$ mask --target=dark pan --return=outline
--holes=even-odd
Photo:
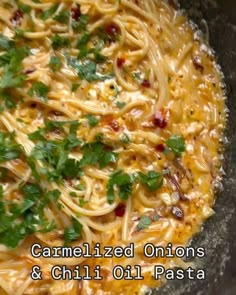
[[[191,244],[193,247],[205,247],[206,251],[206,258],[195,260],[197,266],[206,270],[206,280],[202,281],[192,281],[188,280],[180,281],[169,281],[164,287],[157,291],[153,291],[153,295],[236,295],[236,0],[197,0],[193,1],[185,0],[180,0],[181,7],[185,9],[190,18],[202,28],[202,18],[207,21],[210,33],[210,44],[216,50],[216,55],[224,73],[228,99],[227,104],[230,112],[226,134],[229,142],[226,146],[224,169],[226,174],[223,181],[224,191],[218,194],[215,206],[216,214],[205,224],[201,233],[195,237]]]

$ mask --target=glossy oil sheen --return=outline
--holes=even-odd
[[[224,73],[228,99],[227,104],[229,110],[228,127],[226,132],[227,140],[224,165],[225,175],[223,183],[224,190],[218,194],[215,206],[216,214],[205,224],[202,232],[193,240],[192,245],[196,247],[203,246],[206,248],[207,257],[202,260],[195,261],[197,266],[204,267],[208,278],[204,281],[176,281],[167,283],[159,292],[153,291],[153,295],[193,295],[236,295],[236,2],[232,0],[199,0],[195,1],[181,0],[181,7],[185,8],[190,18],[204,30],[204,25],[202,25],[202,18],[207,21],[209,28],[211,46],[215,49],[216,55]]]

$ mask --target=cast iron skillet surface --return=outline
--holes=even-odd
[[[206,257],[195,261],[198,268],[204,268],[206,271],[206,281],[169,281],[164,287],[157,291],[152,292],[153,295],[231,295],[236,295],[236,0],[197,0],[193,1],[185,0],[180,0],[181,7],[185,9],[190,18],[201,28],[205,28],[202,25],[202,19],[206,20],[208,24],[210,33],[210,43],[216,52],[216,55],[224,73],[228,99],[227,105],[230,112],[226,134],[229,142],[226,147],[224,166],[225,175],[223,183],[224,190],[218,195],[215,207],[216,214],[205,224],[201,233],[193,239],[191,246],[198,247],[205,247],[206,251]]]

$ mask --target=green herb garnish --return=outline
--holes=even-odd
[[[35,95],[39,97],[46,102],[47,102],[48,98],[47,99],[47,95],[49,91],[49,87],[42,82],[34,82],[32,86],[30,90],[29,88],[28,94],[31,96]]]
[[[89,50],[87,48],[87,44],[89,41],[91,36],[87,33],[85,33],[85,35],[84,33],[80,39],[79,39],[77,43],[77,47],[79,50],[79,58],[81,58],[86,57],[89,52]]]
[[[123,133],[120,138],[120,141],[125,144],[126,144],[130,143],[130,139],[128,135],[125,133]]]
[[[163,175],[162,173],[158,173],[154,171],[150,171],[146,174],[145,174],[141,172],[138,173],[139,179],[141,183],[146,185],[150,191],[154,191],[162,187],[163,183]]]
[[[144,215],[144,216],[141,217],[137,226],[137,229],[138,231],[148,228],[148,226],[152,223],[152,219],[149,217]]]
[[[0,48],[4,50],[8,50],[12,49],[15,45],[15,42],[1,34],[0,35]]]
[[[72,225],[70,227],[66,227],[64,231],[64,245],[66,246],[72,241],[74,241],[78,239],[81,235],[83,226],[82,225],[79,221],[74,218],[72,220]]]
[[[118,191],[118,196],[123,200],[127,200],[132,193],[132,189],[133,183],[135,179],[133,175],[128,175],[130,174],[125,173],[121,170],[116,170],[110,177],[107,184],[107,199],[109,204],[113,203],[115,199],[115,187]]]
[[[45,219],[43,210],[50,200],[51,197],[59,196],[57,195],[61,193],[58,191],[54,191],[45,193],[41,190],[39,186],[35,184],[27,184],[19,189],[23,195],[23,201],[19,204],[13,202],[8,202],[9,210],[7,210],[6,205],[7,204],[3,199],[3,189],[1,186],[0,189],[0,242],[10,248],[16,248],[21,240],[23,240],[27,236],[36,232],[47,232],[52,231],[55,227],[54,222],[50,222]]]
[[[1,132],[0,133],[0,163],[20,158],[22,151],[21,147],[19,144],[15,143],[13,135],[9,134],[11,135]]]
[[[80,84],[78,83],[73,83],[72,86],[71,91],[74,92],[80,87]]]
[[[126,105],[126,103],[124,102],[117,101],[116,103],[117,107],[121,109],[125,107]]]
[[[31,9],[32,8],[28,5],[22,3],[18,3],[18,7],[22,12],[27,14],[30,13]]]
[[[56,50],[62,48],[60,47],[65,47],[69,46],[70,42],[70,39],[65,37],[61,37],[61,36],[57,34],[53,36],[51,40],[52,40],[52,45],[53,49],[55,49]]]
[[[118,155],[114,152],[110,150],[112,149],[101,142],[90,142],[92,143],[87,143],[83,145],[81,149],[83,153],[83,156],[80,162],[81,167],[83,167],[87,165],[98,165],[100,169],[101,169],[105,168],[108,164],[117,162]]]
[[[81,140],[77,136],[77,129],[79,125],[78,121],[46,121],[45,124],[45,128],[38,129],[35,133],[29,134],[29,138],[37,142],[33,150],[29,159],[32,171],[36,177],[40,173],[47,175],[49,181],[61,181],[63,177],[66,178],[76,178],[80,176],[81,171],[79,161],[69,158],[70,152],[75,148],[81,145]],[[64,127],[69,125],[69,132],[66,136],[64,140],[59,141],[53,140],[48,140],[45,136],[48,131],[52,131],[58,129],[65,133],[67,129],[64,129]],[[34,164],[34,160],[40,160],[44,165],[43,170],[38,171]]]
[[[97,65],[94,61],[88,60],[82,62],[74,58],[68,57],[67,55],[67,65],[68,65],[76,69],[79,77],[84,80],[86,80],[90,82],[98,80],[102,81],[112,78],[112,76],[111,74],[107,75],[102,74],[97,72]]]
[[[89,18],[87,14],[84,14],[80,15],[80,16],[78,21],[72,21],[72,27],[74,31],[75,29],[75,31],[80,33],[85,31],[87,27]]]
[[[64,9],[65,10],[61,10],[56,16],[55,15],[53,19],[63,24],[67,24],[69,21],[70,16],[70,12],[68,10]]]
[[[21,72],[23,68],[21,63],[22,61],[29,53],[28,49],[25,47],[21,47],[23,48],[15,48],[10,50],[6,53],[0,56],[0,66],[4,66],[3,71],[3,73],[0,80],[0,89],[14,88],[21,87],[26,78],[26,75],[22,74]]]
[[[57,3],[55,4],[48,9],[44,11],[43,12],[41,15],[41,19],[45,21],[45,20],[49,19],[52,15],[54,15],[57,10],[59,6],[59,4]]]
[[[185,143],[183,137],[178,135],[173,135],[165,142],[168,148],[167,153],[168,151],[168,150],[174,152],[175,155],[179,157],[185,150]]]
[[[85,116],[87,119],[90,127],[95,127],[99,122],[99,120],[97,118],[90,114],[89,114]]]
[[[62,64],[62,63],[59,57],[53,56],[52,56],[50,60],[49,65],[53,71],[57,71],[61,68]]]

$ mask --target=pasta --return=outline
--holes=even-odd
[[[189,264],[176,257],[146,257],[143,252],[146,243],[151,243],[156,246],[187,246],[193,235],[199,231],[204,221],[213,214],[215,184],[221,180],[220,171],[223,149],[221,144],[226,118],[224,87],[220,70],[208,45],[195,36],[193,29],[184,15],[174,7],[172,1],[154,0],[18,0],[2,0],[0,4],[0,216],[0,295],[47,294],[55,295],[92,294],[144,294],[150,288],[159,287],[165,279],[154,280],[152,276],[153,267],[158,264],[168,268],[178,267],[186,268]],[[34,244],[49,248],[62,247],[83,248],[100,246],[127,247],[133,243],[135,257],[110,258],[62,257],[33,257],[31,251]],[[63,265],[73,270],[80,268],[83,275],[87,265],[93,270],[100,266],[102,280],[52,280],[51,269],[57,265]],[[131,273],[142,267],[143,280],[115,280],[111,270],[117,265],[125,267],[130,264]],[[43,280],[33,280],[30,274],[35,265],[41,267]]]

